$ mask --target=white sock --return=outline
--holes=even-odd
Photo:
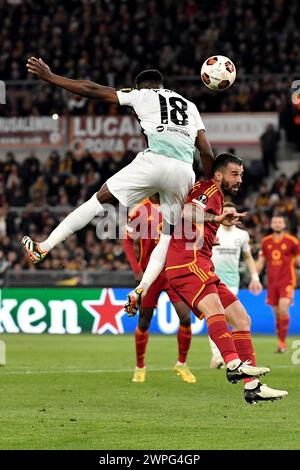
[[[212,353],[213,359],[214,359],[219,362],[224,362],[220,352],[218,348],[214,342],[213,342],[209,336],[208,337]]]
[[[227,368],[231,369],[229,370],[233,370],[235,369],[241,364],[241,360],[240,359],[237,359],[233,360],[228,363],[227,364]]]
[[[104,211],[103,207],[99,202],[97,198],[95,193],[90,199],[70,213],[51,233],[50,235],[44,242],[40,243],[40,247],[42,251],[49,251],[68,237],[85,226],[98,215],[99,215]]]
[[[249,382],[245,383],[245,389],[250,390],[251,390],[257,387],[259,383],[259,380],[258,379],[254,379]]]
[[[137,287],[138,288],[142,287],[144,290],[144,296],[151,285],[156,279],[162,270],[165,264],[166,257],[169,245],[171,240],[171,236],[166,234],[162,233],[158,243],[152,252],[145,271],[143,275],[142,279],[140,283]]]
[[[176,363],[176,367],[177,365],[181,366],[186,364],[187,363],[183,363],[178,360]]]

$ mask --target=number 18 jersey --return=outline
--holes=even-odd
[[[117,91],[117,93],[120,105],[124,105],[132,107],[141,125],[142,131],[146,138],[148,147],[147,150],[183,161],[193,163],[197,131],[205,128],[200,115],[195,104],[173,91],[163,88],[158,89],[125,89]]]

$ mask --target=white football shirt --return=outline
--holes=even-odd
[[[141,125],[142,131],[146,138],[148,149],[152,152],[181,160],[189,163],[193,163],[195,148],[195,142],[197,131],[205,128],[197,108],[194,103],[184,98],[176,92],[163,88],[161,89],[125,89],[117,91],[117,93],[120,105],[124,105],[132,107]]]
[[[229,230],[225,229],[221,223],[216,235],[220,244],[213,247],[212,254],[213,252],[212,259],[215,267],[215,271],[222,281],[230,288],[239,288],[240,277],[239,274],[239,264],[241,252],[246,253],[251,251],[249,243],[249,234],[244,230],[240,229],[235,226],[230,227]]]

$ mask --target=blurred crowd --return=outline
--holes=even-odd
[[[29,233],[34,239],[39,240],[45,239],[62,218],[66,216],[74,206],[78,206],[93,195],[110,176],[118,171],[132,160],[133,155],[130,151],[125,155],[118,153],[100,161],[95,159],[89,152],[78,155],[68,151],[63,157],[53,150],[43,164],[32,152],[22,163],[18,162],[12,152],[8,152],[3,160],[0,159],[0,254],[15,270],[35,268],[28,261],[20,248],[20,241],[23,235]],[[67,244],[52,251],[51,255],[38,267],[42,269],[97,269],[116,270],[129,269],[119,241],[99,240],[96,235],[96,228],[91,226],[69,239]]]
[[[167,78],[166,86],[173,87],[195,101],[200,111],[281,111],[284,127],[293,112],[290,96],[292,92],[291,81],[300,74],[300,33],[296,23],[300,15],[300,3],[296,0],[230,0],[215,0],[212,4],[211,0],[121,0],[115,3],[108,0],[71,0],[65,3],[54,0],[27,1],[17,0],[0,0],[0,40],[1,44],[0,73],[1,80],[27,80],[28,75],[25,65],[26,59],[32,55],[43,58],[56,73],[75,78],[90,79],[97,82],[118,87],[131,86],[137,73],[146,68],[155,67],[160,69]],[[105,106],[63,93],[58,88],[41,85],[29,90],[18,85],[17,90],[9,89],[8,103],[1,112],[7,115],[36,115],[71,112],[75,114],[108,112]],[[238,79],[233,88],[221,97],[211,94],[200,82],[200,78],[192,82],[184,77],[199,76],[201,64],[208,57],[217,53],[226,55],[236,63],[238,70]],[[172,81],[173,76],[181,78]]]
[[[10,152],[0,160],[0,263],[6,261],[6,265],[17,271],[23,269],[58,269],[91,270],[97,269],[112,270],[124,270],[129,269],[120,241],[109,239],[99,240],[96,233],[96,220],[89,226],[70,237],[67,242],[54,249],[44,262],[36,266],[29,262],[20,248],[20,241],[25,233],[38,241],[46,239],[55,226],[75,207],[82,203],[98,190],[101,185],[110,176],[132,160],[132,153],[113,155],[102,161],[96,160],[88,151],[79,157],[70,152],[62,155],[53,150],[43,164],[33,153],[21,162]],[[283,214],[287,216],[290,231],[300,238],[300,164],[298,171],[289,178],[279,170],[270,178],[257,180],[257,168],[246,165],[242,188],[235,200],[239,207],[248,211],[246,226],[251,236],[253,252],[257,254],[262,237],[269,232],[269,225],[271,214]],[[201,169],[195,164],[197,178],[201,177]],[[259,172],[263,173],[262,162]]]

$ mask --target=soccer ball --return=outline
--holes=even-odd
[[[222,91],[227,89],[234,83],[236,76],[236,70],[234,65],[232,61],[226,57],[221,55],[216,55],[207,59],[203,64],[201,70],[201,78],[203,82],[209,89],[217,91]]]

